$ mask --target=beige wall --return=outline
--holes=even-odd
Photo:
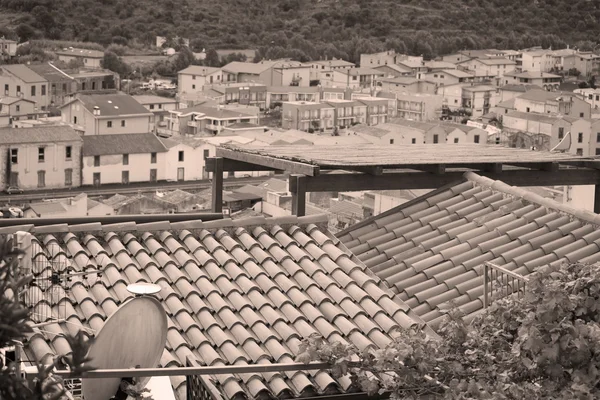
[[[112,134],[145,133],[150,132],[152,127],[151,122],[152,115],[131,116],[99,117],[97,118],[84,107],[82,103],[78,101],[74,101],[61,109],[62,119],[66,123],[78,125],[84,127],[84,135]],[[112,121],[112,128],[107,126],[108,121]],[[125,121],[125,127],[121,126],[121,121]]]
[[[65,170],[69,168],[72,172],[72,183],[71,187],[76,187],[80,186],[81,150],[82,142],[78,141],[73,142],[24,144],[9,146],[4,144],[0,149],[0,186],[3,190],[10,184],[8,175],[6,171],[10,149],[15,147],[18,151],[18,158],[16,164],[11,164],[11,172],[18,172],[18,186],[23,189],[38,189],[38,171],[45,171],[45,184],[44,188],[62,188],[67,187],[65,184]],[[39,147],[44,147],[44,162],[39,162]],[[66,160],[66,146],[71,146],[71,158]]]
[[[166,180],[165,169],[166,153],[157,153],[157,163],[151,164],[151,153],[146,153],[142,154],[129,154],[129,160],[128,165],[123,165],[123,154],[111,155],[104,155],[100,157],[100,167],[94,167],[94,156],[83,157],[83,169],[82,173],[83,179],[83,185],[94,185],[94,173],[100,173],[100,180],[101,184],[116,183],[122,183],[122,171],[129,171],[129,182],[150,182],[150,169],[157,169],[157,180]]]
[[[62,55],[59,55],[59,60],[64,62],[67,63],[73,60],[81,60],[81,61],[86,68],[99,69],[101,68],[101,58],[93,58],[74,56],[64,55],[60,54]]]
[[[19,88],[23,98],[30,100],[35,101],[37,106],[41,109],[45,109],[50,103],[50,88],[47,81],[43,81],[32,83],[26,83],[4,71],[0,76],[0,96],[20,97],[19,93],[17,89]],[[32,95],[32,87],[35,87],[35,95]],[[6,91],[6,85],[8,85],[8,91]],[[41,94],[45,89],[45,95]]]
[[[202,92],[204,85],[217,84],[221,83],[223,78],[223,73],[219,70],[214,73],[207,76],[196,75],[190,74],[178,74],[178,90],[179,94],[186,93],[191,93]],[[211,76],[212,78],[212,84],[211,82]]]

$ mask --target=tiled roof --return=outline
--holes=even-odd
[[[582,210],[577,210],[525,190],[469,172],[462,183],[439,189],[365,221],[337,234],[343,243],[378,276],[386,282],[418,314],[435,328],[442,317],[440,310],[452,301],[470,318],[483,308],[482,264],[487,260],[516,273],[526,275],[543,265],[567,262],[600,262],[600,230],[595,228],[600,222],[600,215]]]
[[[77,142],[81,142],[82,138],[74,129],[69,126],[63,125],[46,125],[46,126],[22,128],[0,128],[0,144],[8,145],[13,144],[36,143],[52,143],[70,141]]]
[[[56,353],[66,354],[71,350],[60,333],[76,331],[78,325],[97,331],[119,305],[133,297],[125,288],[130,283],[146,281],[159,284],[163,288],[156,296],[164,307],[168,320],[167,344],[160,361],[162,368],[186,366],[186,360],[209,366],[290,363],[298,353],[301,340],[320,333],[327,341],[355,345],[359,350],[385,347],[404,329],[417,325],[434,334],[412,311],[325,229],[320,227],[328,220],[321,215],[304,217],[258,218],[204,222],[198,220],[172,223],[131,224],[129,230],[122,224],[92,228],[87,224],[81,228],[74,226],[61,233],[41,232],[37,238],[46,253],[35,254],[36,260],[62,261],[78,272],[92,264],[103,271],[102,278],[83,281],[75,276],[69,284],[66,303],[61,295],[44,296],[37,287],[28,288],[24,296],[42,299],[35,307],[50,307],[59,298],[64,315],[56,315],[70,323],[52,323],[28,336],[26,352],[30,359],[43,360]],[[346,377],[336,380],[326,371],[295,371],[211,376],[203,379],[214,397],[225,399],[251,399],[307,397],[348,392],[351,381]],[[174,377],[170,380],[178,393],[185,393],[184,377]]]
[[[440,125],[436,124],[418,121],[408,120],[400,118],[393,118],[389,120],[389,123],[415,129],[421,130],[426,132]]]
[[[557,101],[558,98],[565,97],[578,97],[574,93],[556,92],[550,92],[545,90],[539,89],[533,89],[535,90],[530,90],[518,96],[518,98],[526,100],[541,102],[552,101]]]
[[[136,96],[132,96],[137,102],[143,105],[148,104],[154,104],[177,103],[177,100],[173,98],[169,98],[161,96],[151,95],[134,95]]]
[[[95,156],[121,154],[129,154],[158,153],[167,151],[167,149],[160,139],[152,133],[143,133],[139,134],[119,134],[105,135],[83,136],[83,147],[82,154],[84,157],[91,156]]]
[[[497,104],[496,107],[511,109],[514,109],[515,107],[515,99],[514,97],[512,98],[504,101]]]
[[[541,90],[542,88],[541,87],[537,85],[525,84],[508,84],[501,87],[500,90],[507,91],[523,92],[527,92],[529,90],[537,89]]]
[[[330,204],[330,212],[336,214],[341,214],[354,216],[358,216],[362,217],[364,214],[363,210],[362,205],[348,200],[343,200],[331,199]]]
[[[31,64],[26,66],[50,82],[56,82],[71,81],[74,79],[69,76],[56,67],[51,65],[47,63],[42,64]]]
[[[512,65],[516,64],[516,62],[512,60],[506,59],[508,58],[498,57],[495,57],[491,58],[482,58],[476,59],[480,62],[486,65]]]
[[[27,83],[43,82],[47,80],[23,64],[7,64],[0,67],[7,71],[11,74],[22,80]]]
[[[8,105],[13,104],[20,101],[23,101],[31,103],[35,103],[36,102],[22,97],[14,97],[6,96],[1,98],[0,99],[0,104],[4,104]]]
[[[32,203],[27,206],[32,210],[39,216],[47,217],[47,214],[57,213],[61,213],[67,211],[65,205],[61,202],[42,202],[38,203]]]
[[[345,70],[348,74],[352,76],[365,75],[373,75],[382,76],[385,74],[382,72],[371,68],[361,67],[354,67],[356,68],[352,68]]]
[[[222,67],[223,72],[236,73],[241,73],[258,75],[267,70],[275,66],[276,62],[270,61],[266,61],[258,63],[246,62],[239,62],[235,61],[229,63]]]
[[[338,59],[333,59],[331,60],[322,60],[312,61],[308,63],[311,64],[317,64],[326,66],[337,67],[351,67],[355,65],[355,64],[344,60]]]
[[[74,101],[79,100],[89,112],[93,113],[97,106],[100,112],[99,117],[130,115],[151,115],[151,113],[130,95],[123,93],[109,93],[105,94],[97,94],[79,95]],[[67,106],[70,102],[64,105],[63,107]]]
[[[558,117],[540,113],[524,112],[513,110],[505,114],[503,118],[509,117],[526,120],[540,122],[550,124],[555,124],[558,120],[563,119],[567,120],[565,116]]]
[[[464,78],[473,77],[473,74],[460,70],[456,69],[445,69],[437,73],[442,72],[449,75],[459,78]]]

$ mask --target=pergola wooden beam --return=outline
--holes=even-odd
[[[215,212],[222,213],[223,203],[223,158],[212,158],[214,167],[212,181],[212,211]]]
[[[262,171],[281,171],[280,169],[272,168],[241,161],[234,160],[225,158],[223,161],[223,172]],[[215,168],[215,162],[216,158],[207,158],[205,161],[205,168],[206,172],[214,172]]]
[[[310,176],[318,176],[320,172],[320,166],[294,161],[286,159],[273,157],[266,155],[259,154],[222,148],[216,148],[216,156],[246,163],[258,165],[272,169],[283,170],[287,171],[292,174],[300,174]]]
[[[303,175],[290,175],[289,180],[289,188],[292,195],[292,214],[298,216],[305,216],[306,210],[306,189],[307,177]]]
[[[421,172],[407,172],[385,173],[379,176],[375,176],[364,174],[324,174],[317,177],[306,177],[306,192],[379,190],[422,189],[434,189],[463,179],[464,171],[446,171],[446,174],[436,174]],[[482,171],[480,175],[505,182],[510,185],[519,186],[547,186],[570,185],[595,185],[600,184],[600,171],[589,169],[564,169],[556,171],[544,171],[520,169],[521,170],[506,170],[500,173]],[[293,194],[297,189],[295,180],[290,180],[290,190]]]
[[[542,171],[555,172],[559,170],[560,166],[559,162],[520,162],[518,163],[505,163],[508,165],[525,168]]]

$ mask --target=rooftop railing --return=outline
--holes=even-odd
[[[524,294],[528,279],[521,275],[513,272],[489,262],[485,262],[484,265],[483,277],[484,285],[484,308],[488,308],[493,300],[495,300],[506,297],[513,294],[520,297]]]

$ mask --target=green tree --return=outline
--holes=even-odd
[[[123,77],[130,73],[131,69],[121,58],[114,53],[110,51],[106,51],[103,58],[102,63],[102,67],[110,70],[117,73]]]
[[[492,400],[553,399],[560,400],[600,398],[600,270],[597,265],[574,264],[555,267],[544,266],[530,276],[524,295],[520,297],[511,296],[493,301],[491,307],[467,325],[457,310],[449,310],[445,321],[439,330],[440,338],[427,335],[419,327],[403,331],[396,340],[384,349],[359,353],[355,348],[338,343],[330,344],[320,337],[314,336],[303,342],[298,361],[305,362],[316,360],[330,362],[334,376],[349,375],[354,385],[372,394],[384,391],[392,393],[393,398],[419,398],[424,395],[447,400]]]
[[[219,56],[215,49],[211,48],[206,53],[206,57],[204,61],[204,65],[212,67],[220,67],[221,65],[221,61]]]

